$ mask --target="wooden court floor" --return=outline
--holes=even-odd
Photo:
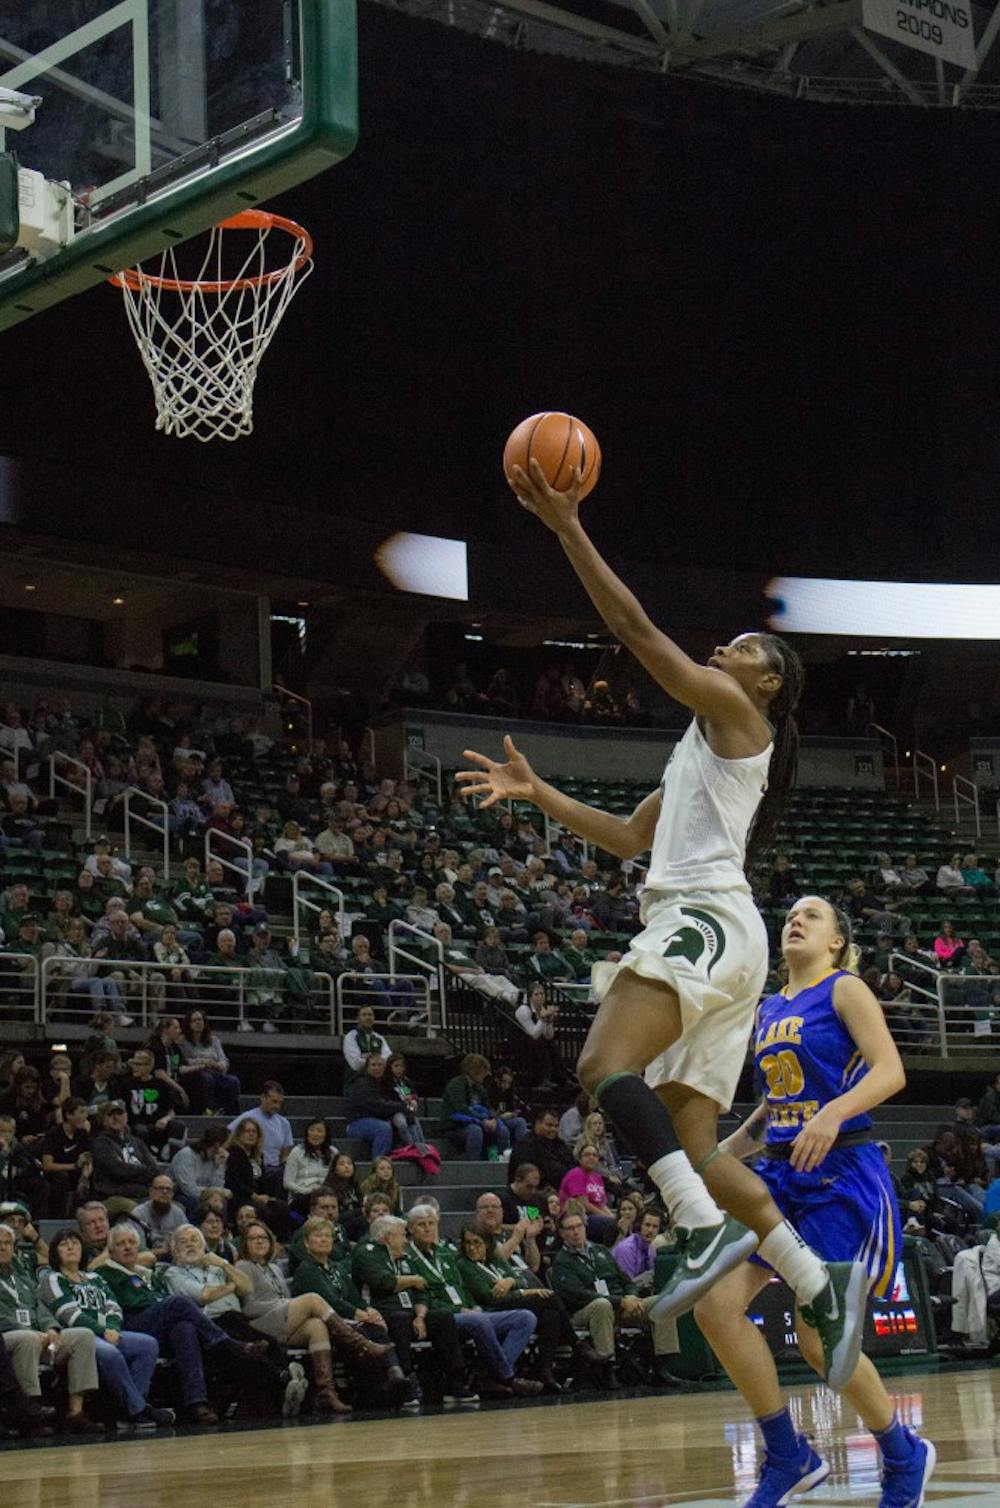
[[[0,1502],[21,1508],[331,1508],[449,1508],[654,1508],[673,1503],[695,1508],[731,1508],[751,1492],[759,1464],[759,1444],[746,1410],[734,1392],[722,1392],[491,1408],[469,1413],[244,1429],[120,1443],[6,1450],[0,1453]],[[903,1417],[935,1440],[939,1465],[926,1501],[954,1508],[1000,1508],[1000,1367],[889,1380]],[[850,1408],[826,1389],[806,1386],[789,1392],[798,1423],[814,1434],[834,1466],[830,1480],[802,1500],[815,1508],[852,1508],[879,1503],[875,1448]]]

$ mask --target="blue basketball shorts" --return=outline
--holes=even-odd
[[[896,1269],[902,1255],[903,1241],[899,1208],[882,1152],[872,1143],[831,1151],[817,1169],[807,1173],[795,1171],[788,1160],[760,1158],[753,1165],[783,1214],[818,1255],[828,1261],[860,1260],[866,1267],[871,1295],[882,1298],[891,1295]]]

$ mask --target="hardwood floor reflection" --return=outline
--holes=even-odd
[[[648,1508],[677,1503],[693,1508],[729,1508],[749,1496],[759,1468],[759,1443],[750,1417],[736,1394],[725,1392],[533,1406],[411,1418],[226,1431],[111,1444],[6,1450],[0,1454],[4,1501],[18,1508],[211,1508],[241,1508],[248,1504],[297,1508],[328,1508],[332,1504],[379,1508]],[[926,1500],[953,1508],[1000,1508],[1000,1369],[889,1379],[903,1419],[935,1440],[939,1463]],[[808,1496],[815,1508],[878,1503],[878,1463],[874,1445],[851,1409],[825,1388],[809,1387],[789,1393],[797,1423],[813,1434],[834,1468],[830,1480]]]

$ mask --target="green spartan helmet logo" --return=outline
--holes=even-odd
[[[706,972],[709,976],[725,949],[725,933],[718,921],[708,913],[693,907],[680,907],[681,914],[690,918],[690,924],[680,927],[670,938],[664,950],[664,957],[685,957],[693,964],[698,963],[707,948],[709,960]]]

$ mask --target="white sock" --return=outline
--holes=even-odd
[[[824,1264],[806,1244],[791,1224],[784,1220],[762,1240],[758,1248],[758,1256],[776,1270],[802,1302],[809,1303],[827,1283],[829,1275]]]
[[[703,1180],[694,1170],[687,1155],[679,1150],[660,1157],[648,1169],[649,1175],[657,1185],[674,1223],[689,1230],[704,1227],[713,1227],[722,1223],[724,1215],[711,1197]]]

